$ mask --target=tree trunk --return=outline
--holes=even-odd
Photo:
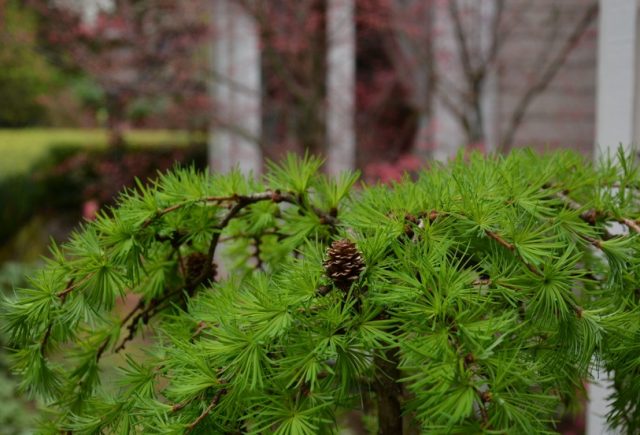
[[[126,105],[123,89],[113,88],[115,89],[108,89],[106,93],[106,108],[108,116],[106,125],[107,131],[107,143],[110,149],[122,150],[125,146],[124,129]]]
[[[378,411],[379,435],[403,435],[403,423],[401,401],[402,390],[398,381],[400,374],[398,367],[398,360],[396,355],[397,349],[390,349],[384,356],[375,355],[376,375],[376,381],[374,387],[377,398]]]
[[[470,110],[471,113],[469,117],[469,129],[466,133],[467,135],[467,148],[473,150],[486,151],[486,139],[484,125],[484,120],[482,104],[482,97],[483,95],[479,87],[473,90],[478,93],[474,96]]]
[[[107,138],[108,147],[112,149],[121,149],[125,148],[126,142],[124,137],[123,128],[123,122],[119,119],[111,119],[114,118],[110,114],[107,129],[108,127],[108,140]]]

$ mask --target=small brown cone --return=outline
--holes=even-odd
[[[323,264],[327,275],[333,282],[335,286],[345,292],[349,291],[352,283],[357,280],[364,269],[365,264],[361,254],[354,243],[346,239],[342,239],[333,242],[327,251],[327,258]]]
[[[186,259],[186,278],[188,283],[196,283],[200,279],[204,278],[205,279],[214,280],[216,273],[216,265],[214,264],[211,265],[211,271],[209,276],[203,277],[205,271],[207,266],[208,256],[202,253],[197,252],[189,255]]]

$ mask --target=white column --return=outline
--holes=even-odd
[[[328,0],[327,9],[327,117],[327,169],[329,173],[334,174],[354,168],[356,153],[355,122],[354,116],[355,100],[355,39],[354,0]]]
[[[637,88],[636,77],[637,0],[600,0],[598,31],[598,51],[596,113],[596,136],[594,152],[596,158],[609,153],[613,157],[620,143],[628,148],[635,147],[635,105]],[[592,374],[595,381],[589,385],[589,402],[587,416],[587,435],[596,435],[618,433],[607,428],[606,415],[612,407],[607,398],[612,392],[612,382],[605,373],[595,370]]]
[[[102,11],[107,12],[111,12],[115,9],[115,4],[114,0],[56,0],[55,3],[64,6],[75,9],[81,13],[83,22],[91,27],[95,23],[98,16]]]
[[[213,74],[211,88],[214,106],[213,120],[209,136],[209,158],[211,170],[225,172],[236,166],[246,173],[252,171],[257,174],[261,171],[262,155],[260,148],[261,122],[261,72],[258,31],[256,22],[236,0],[213,0],[213,41],[212,60]]]
[[[596,136],[595,153],[597,157],[608,152],[614,154],[620,143],[627,147],[634,146],[635,95],[637,87],[635,83],[636,75],[637,0],[600,0],[599,32],[598,39],[597,96],[596,121]]]

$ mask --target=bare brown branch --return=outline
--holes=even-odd
[[[494,231],[486,230],[485,234],[492,239],[502,246],[514,253],[515,256],[533,273],[539,276],[543,275],[538,268],[532,264],[526,261],[518,251],[514,245],[506,240]]]
[[[486,229],[485,233],[487,236],[494,240],[507,249],[513,252],[515,252],[515,246],[504,239],[501,236],[494,232]]]
[[[465,33],[459,8],[458,7],[458,0],[451,0],[447,2],[449,6],[448,10],[450,18],[453,22],[458,49],[459,56],[463,71],[468,81],[472,81],[474,77],[474,69],[472,64],[470,52],[467,40],[467,36]]]
[[[502,19],[504,14],[505,4],[505,0],[495,0],[495,12],[492,24],[491,41],[485,58],[482,62],[480,67],[483,76],[486,76],[487,71],[494,63],[504,43],[507,39],[507,31],[501,32],[502,24]]]
[[[202,321],[199,321],[196,329],[194,332],[191,338],[192,340],[199,336],[202,332],[206,330],[209,326],[206,322]]]
[[[606,216],[614,219],[621,224],[625,225],[632,231],[640,234],[640,224],[636,221],[626,217],[615,217],[611,212],[596,210],[588,210],[580,215],[580,218],[590,224],[592,224],[596,216]],[[584,207],[579,203],[571,198],[563,192],[559,192],[555,195],[560,199],[572,210],[580,210]]]
[[[161,210],[143,224],[143,228],[149,226],[154,220],[188,205],[199,203],[214,203],[218,204],[228,202],[234,204],[215,227],[208,251],[206,265],[200,275],[191,282],[186,282],[184,286],[153,299],[145,305],[144,300],[140,299],[139,303],[121,320],[121,328],[127,326],[128,334],[113,351],[117,353],[124,349],[129,341],[134,339],[141,321],[145,324],[154,316],[171,304],[175,296],[186,293],[190,295],[211,276],[213,269],[213,261],[222,232],[235,217],[244,209],[252,204],[263,201],[272,201],[276,203],[287,202],[309,210],[318,216],[322,224],[336,226],[337,218],[331,213],[326,213],[314,207],[304,204],[302,200],[291,194],[277,191],[268,191],[247,195],[211,196],[194,201],[184,202]],[[99,360],[110,342],[110,336],[102,342],[95,359]]]
[[[146,306],[143,299],[141,298],[137,305],[121,320],[121,327],[124,327],[131,318],[131,322],[127,328],[129,333],[113,351],[117,353],[124,349],[127,343],[135,337],[140,321],[146,324],[152,316],[168,305],[173,298],[175,296],[183,293],[185,289],[181,288],[169,292],[162,296],[151,300]],[[103,350],[97,354],[97,359],[99,359]]]
[[[640,233],[640,225],[638,225],[638,222],[627,218],[621,218],[619,222],[625,225],[630,229],[637,233]]]
[[[68,283],[64,290],[58,293],[57,296],[63,300],[63,302],[66,297],[66,295],[70,293],[75,287],[75,281],[72,277],[68,282]]]
[[[529,87],[516,106],[511,116],[506,130],[501,139],[498,149],[499,152],[507,152],[512,147],[516,132],[522,122],[529,107],[536,97],[543,93],[552,81],[558,72],[566,62],[571,52],[593,22],[597,16],[598,8],[598,1],[593,1],[586,9],[560,50],[547,66],[543,70],[531,87]]]
[[[44,334],[41,340],[40,345],[40,353],[44,356],[46,349],[46,347],[50,339],[53,327],[53,320],[50,320],[47,326]],[[66,297],[75,287],[75,279],[71,278],[68,282],[64,290],[56,294],[61,299],[61,304],[64,304]]]
[[[230,201],[234,201],[238,199],[238,195],[231,195],[229,196],[211,196],[202,198],[192,201],[187,201],[173,205],[164,209],[160,210],[152,217],[148,219],[143,223],[142,227],[146,228],[156,220],[164,216],[165,215],[189,205],[200,203],[221,203]]]
[[[186,433],[190,432],[207,417],[219,402],[223,395],[228,391],[224,388],[217,391],[207,408],[191,423],[187,425]]]

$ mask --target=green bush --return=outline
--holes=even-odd
[[[49,158],[34,166],[33,170],[39,175],[38,179],[45,186],[47,194],[44,203],[57,209],[72,207],[78,208],[86,201],[95,200],[102,204],[112,204],[122,189],[134,186],[137,178],[145,182],[156,177],[159,171],[164,171],[178,164],[186,166],[193,165],[201,170],[207,165],[206,147],[191,146],[187,147],[166,147],[114,149],[83,150],[71,147],[53,148]]]
[[[117,155],[107,149],[92,149],[86,150],[76,145],[53,147],[33,165],[28,173],[22,173],[0,178],[0,244],[7,242],[37,214],[72,212],[79,214],[83,203],[90,200],[96,200],[103,204],[111,204],[119,191],[126,187],[134,187],[136,177],[144,181],[155,178],[158,170],[167,169],[177,164],[194,165],[199,168],[206,167],[206,149],[202,147],[149,147],[128,149],[123,155]]]
[[[48,63],[43,55],[39,53],[36,38],[36,19],[34,15],[19,5],[18,1],[10,0],[3,7],[3,20],[0,26],[0,89],[0,127],[19,127],[41,123],[45,116],[45,111],[38,101],[38,97],[47,91],[54,84],[56,77],[56,72]]]
[[[59,149],[66,149],[103,150],[107,148],[107,134],[106,130],[28,128],[30,129],[0,129],[0,176],[5,175],[16,174],[27,171],[34,165],[43,160],[48,161],[48,155],[53,155]],[[156,148],[183,147],[190,143],[190,137],[186,132],[165,130],[133,130],[125,134],[125,140],[133,148]]]
[[[15,378],[11,375],[9,368],[9,362],[5,351],[0,354],[0,401],[2,405],[0,408],[0,427],[2,433],[19,435],[33,433],[33,405],[21,399],[18,389],[18,383]],[[6,263],[0,266],[0,292],[3,294],[9,294],[17,286],[23,286],[25,273],[34,271],[32,266],[19,263]],[[6,346],[6,338],[3,334],[0,338],[0,345]]]
[[[23,174],[7,177],[0,180],[0,244],[4,243],[8,240],[24,225],[28,222],[38,209],[41,198],[42,186],[39,186],[30,175]]]
[[[154,185],[122,195],[118,206],[77,232],[65,246],[54,247],[47,267],[33,276],[31,285],[4,303],[3,322],[15,349],[15,369],[21,374],[24,388],[50,406],[49,419],[43,421],[44,431],[84,433],[255,433],[308,434],[337,432],[343,414],[355,409],[381,433],[399,434],[414,427],[426,433],[495,433],[524,434],[553,432],[561,407],[570,407],[584,395],[583,383],[595,363],[614,373],[616,391],[611,423],[633,434],[640,430],[639,232],[637,190],[640,180],[636,164],[623,155],[596,168],[571,152],[541,156],[519,151],[505,158],[472,157],[433,167],[414,181],[352,189],[358,177],[349,173],[332,180],[319,174],[319,160],[289,158],[259,181],[239,174],[211,175],[184,169],[166,174]],[[105,380],[104,359],[121,364],[117,378]],[[628,230],[621,236],[609,234],[616,221]],[[119,299],[135,300],[123,309]]]

